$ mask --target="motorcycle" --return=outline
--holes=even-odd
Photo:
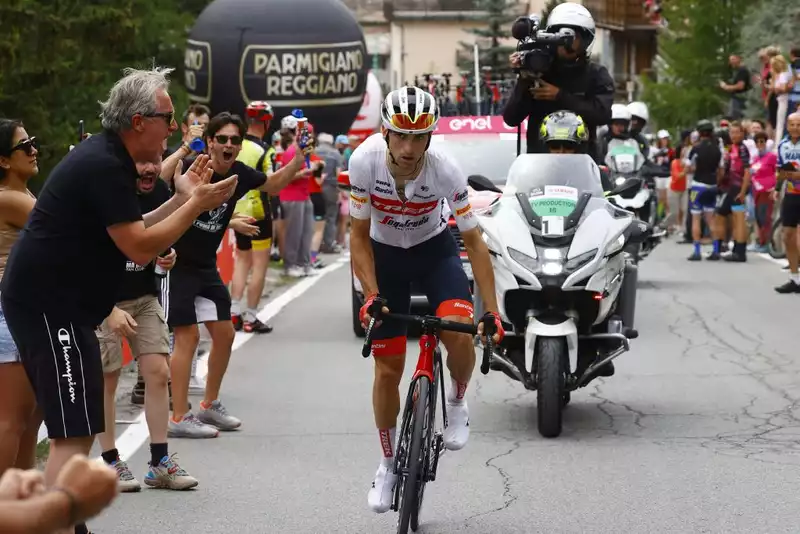
[[[529,390],[537,391],[537,416],[539,433],[546,437],[556,437],[562,432],[562,409],[570,400],[571,392],[585,386],[602,373],[603,366],[629,350],[629,341],[639,334],[617,314],[627,306],[630,314],[635,306],[635,278],[622,291],[626,268],[625,246],[639,244],[650,236],[651,227],[635,219],[631,212],[615,206],[604,198],[598,166],[586,155],[523,154],[510,167],[508,182],[501,196],[475,215],[492,257],[499,312],[508,334],[490,357],[489,369],[503,372]],[[473,189],[500,192],[487,178],[472,175],[468,181]],[[616,188],[613,195],[628,195],[640,186],[638,179],[633,178]],[[476,299],[475,317],[482,316],[480,299]]]
[[[636,217],[654,227],[658,226],[658,197],[655,188],[654,175],[661,171],[658,167],[648,163],[641,153],[637,142],[632,139],[612,139],[609,143],[605,162],[611,173],[612,184],[619,186],[632,179],[638,180],[637,186],[630,185],[625,194],[615,195],[609,195],[609,200],[619,207],[634,213]],[[639,245],[629,245],[627,251],[636,263],[648,256],[661,241],[666,232],[662,230],[656,230],[649,239]]]

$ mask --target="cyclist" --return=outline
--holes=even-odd
[[[561,110],[546,116],[542,122],[539,134],[540,140],[545,144],[550,154],[565,154],[588,153],[589,145],[588,129],[581,117],[571,111]],[[613,189],[608,173],[601,166],[600,173],[602,186],[604,191],[609,191]]]
[[[439,111],[433,96],[419,88],[406,86],[388,93],[381,107],[382,133],[371,136],[353,152],[349,165],[351,188],[351,253],[355,273],[362,285],[367,300],[359,313],[362,323],[369,323],[369,308],[379,293],[395,312],[408,313],[410,305],[410,285],[415,282],[422,287],[436,315],[454,321],[470,324],[474,322],[471,292],[455,241],[448,229],[449,209],[453,212],[464,242],[487,313],[477,327],[482,333],[484,320],[493,321],[497,328],[496,343],[505,335],[498,314],[493,273],[489,253],[477,227],[477,221],[469,202],[466,176],[442,148],[431,146],[431,138],[439,119]],[[396,476],[392,471],[396,421],[400,406],[399,386],[404,368],[406,347],[406,330],[401,324],[385,321],[376,327],[372,345],[375,367],[373,405],[382,451],[382,458],[368,496],[369,507],[381,514],[390,508]],[[459,333],[441,332],[441,340],[447,350],[452,385],[446,400],[448,424],[444,431],[445,446],[452,450],[462,449],[469,437],[469,415],[465,394],[475,363],[475,354],[471,336]]]

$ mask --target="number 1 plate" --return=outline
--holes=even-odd
[[[547,236],[564,236],[564,217],[558,216],[546,216],[541,218],[542,220],[542,235]]]

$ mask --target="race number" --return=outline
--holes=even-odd
[[[564,217],[558,216],[546,216],[541,218],[542,224],[542,236],[564,236]]]

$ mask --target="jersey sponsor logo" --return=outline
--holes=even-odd
[[[145,270],[147,266],[142,266],[135,263],[131,261],[127,261],[126,264],[126,272],[141,272]]]
[[[391,184],[385,181],[380,180],[376,180],[375,183],[378,185],[380,185],[391,188],[392,186]]]
[[[399,230],[406,230],[419,228],[429,222],[430,218],[428,216],[424,216],[419,219],[411,220],[399,221],[390,215],[386,215],[379,223]]]
[[[371,203],[374,208],[385,213],[396,215],[404,215],[417,216],[424,215],[433,211],[438,205],[438,200],[427,202],[409,202],[403,203],[398,200],[385,198],[375,195],[371,195]]]
[[[71,403],[75,405],[76,397],[76,391],[75,389],[76,383],[73,378],[71,359],[72,341],[69,333],[66,329],[62,328],[57,331],[57,338],[60,345],[64,362],[64,373],[60,376],[66,379]]]
[[[363,204],[367,203],[369,199],[366,197],[361,197],[356,195],[354,190],[353,189],[350,196],[351,200],[359,204]]]
[[[363,188],[358,186],[354,185],[351,184],[351,191],[354,192],[364,194],[366,194],[366,189]]]
[[[468,198],[468,191],[465,189],[455,194],[453,201],[456,203],[462,202]]]
[[[390,195],[394,193],[391,189],[377,186],[373,189],[377,192]]]
[[[468,204],[467,205],[461,208],[456,211],[456,216],[461,217],[465,216],[465,215],[471,211],[471,206],[472,205]]]

